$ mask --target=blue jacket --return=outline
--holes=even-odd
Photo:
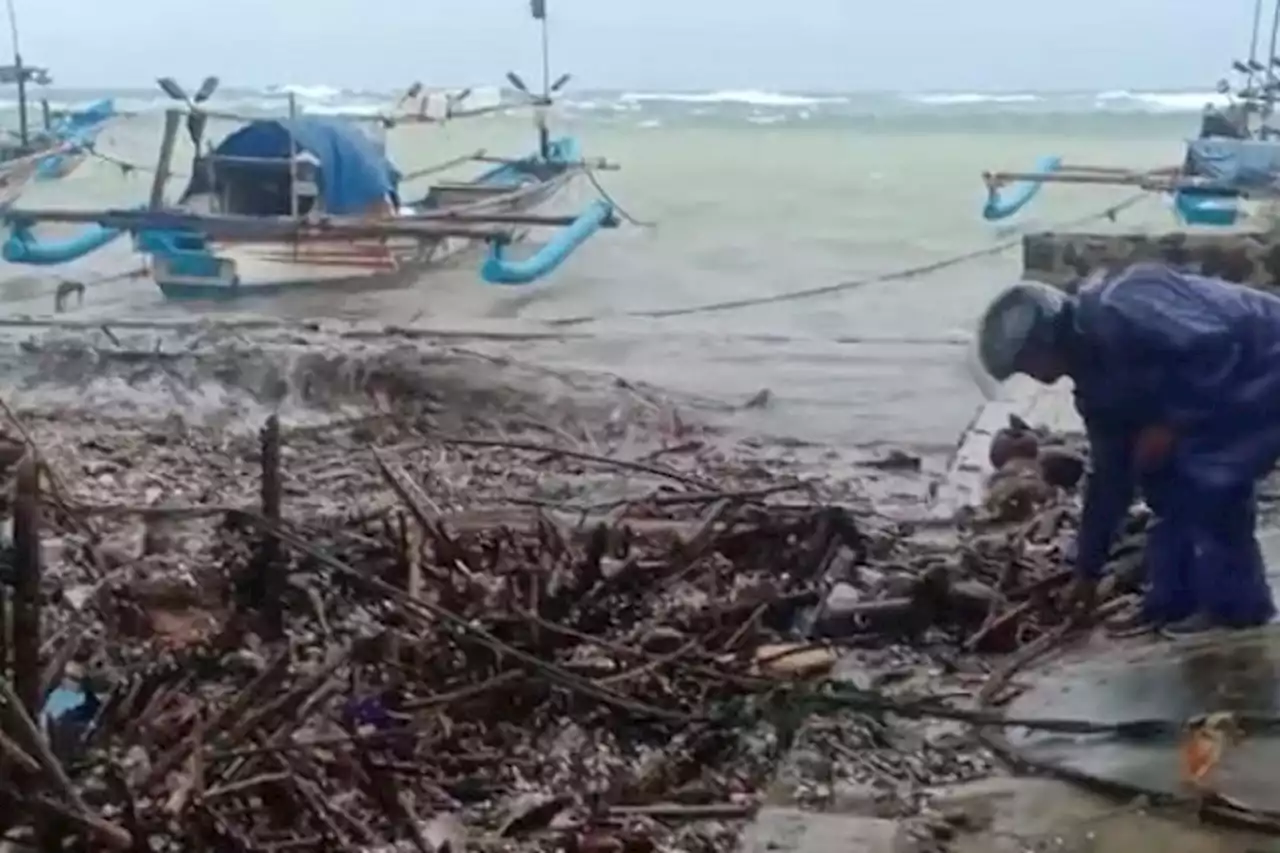
[[[1057,337],[1068,357],[1076,404],[1088,431],[1093,472],[1089,480],[1077,549],[1077,571],[1095,578],[1103,568],[1112,539],[1132,500],[1136,475],[1131,454],[1138,431],[1147,426],[1166,423],[1179,435],[1171,463],[1189,490],[1209,492],[1249,487],[1273,467],[1280,452],[1280,298],[1222,281],[1184,274],[1158,264],[1137,264],[1119,274],[1085,285],[1059,318]]]

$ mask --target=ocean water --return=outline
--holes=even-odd
[[[1018,233],[1096,214],[1131,195],[1123,189],[1052,186],[1014,221],[993,224],[981,220],[983,170],[1028,168],[1043,154],[1061,154],[1068,162],[1145,167],[1177,163],[1202,107],[1218,96],[1198,92],[958,93],[815,95],[743,91],[694,93],[575,92],[552,109],[556,130],[579,135],[587,157],[605,157],[622,168],[599,174],[601,185],[634,218],[651,224],[601,233],[546,282],[532,288],[500,288],[480,282],[474,259],[432,274],[410,288],[300,294],[236,304],[235,309],[167,304],[147,280],[93,284],[96,279],[138,265],[125,242],[66,267],[0,269],[0,296],[11,314],[47,314],[59,277],[91,283],[80,317],[179,317],[236,310],[290,317],[326,317],[418,323],[456,330],[539,332],[558,336],[503,345],[510,356],[544,364],[606,370],[706,400],[737,405],[765,387],[772,391],[771,405],[740,414],[752,427],[845,447],[908,446],[937,461],[946,453],[981,400],[965,368],[965,340],[986,298],[1019,275],[1017,246],[914,278],[852,286],[863,280],[1013,242]],[[134,204],[146,197],[159,138],[164,96],[147,92],[52,91],[48,99],[58,107],[110,94],[131,116],[115,123],[98,142],[102,158],[92,159],[65,181],[33,187],[23,205],[79,207]],[[405,173],[481,149],[497,156],[530,152],[535,140],[531,116],[520,112],[391,131],[388,145]],[[387,111],[397,95],[302,86],[218,93],[213,107],[253,115],[283,111],[292,91],[299,109],[312,112]],[[1100,228],[1172,227],[1174,219],[1164,200],[1153,196]],[[642,315],[742,299],[774,299],[768,304],[659,317]],[[511,94],[478,88],[467,106],[497,103]],[[842,283],[850,287],[818,297],[787,299],[786,294]],[[564,202],[569,209],[597,192],[585,184]],[[175,164],[190,163],[190,148],[178,153]],[[477,167],[467,166],[442,177],[456,178]]]

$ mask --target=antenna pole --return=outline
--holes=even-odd
[[[1267,120],[1274,114],[1275,94],[1273,87],[1276,80],[1274,69],[1274,61],[1277,50],[1277,42],[1280,37],[1280,0],[1276,0],[1272,12],[1272,24],[1268,54],[1268,62],[1261,122],[1263,139],[1268,135],[1265,130]]]
[[[549,26],[545,0],[539,3],[540,9],[539,21],[541,28],[542,89],[542,96],[543,104],[538,108],[540,112],[538,124],[539,144],[540,154],[544,160],[548,158],[550,153],[550,140],[546,112],[549,108],[551,96],[551,72]]]
[[[550,62],[549,24],[547,17],[544,13],[541,20],[542,83],[542,89],[544,100],[550,99],[551,70]]]
[[[29,127],[27,106],[26,87],[27,79],[21,56],[15,7],[14,0],[6,0],[7,10],[11,33],[11,38],[14,55],[14,64],[17,81],[19,114],[19,132],[21,144],[24,149],[29,148]]]
[[[1263,0],[1255,0],[1255,5],[1253,17],[1252,33],[1250,45],[1249,60],[1249,65],[1250,69],[1246,79],[1246,88],[1252,89],[1254,78],[1253,64],[1257,58],[1257,52],[1260,33],[1261,19]]]

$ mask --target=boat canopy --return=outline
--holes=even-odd
[[[319,162],[322,177],[321,194],[326,212],[338,215],[360,214],[384,199],[395,199],[399,174],[378,144],[350,122],[330,117],[307,116],[291,119],[271,119],[251,122],[223,139],[213,153],[215,158],[248,158],[286,162],[290,156],[290,139],[294,140],[299,150],[311,153]]]
[[[1188,143],[1186,170],[1189,174],[1213,181],[1217,188],[1240,191],[1261,190],[1280,191],[1280,142],[1246,139],[1207,138],[1194,140]]]

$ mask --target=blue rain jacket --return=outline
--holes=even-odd
[[[1179,437],[1168,465],[1182,497],[1167,512],[1234,532],[1211,537],[1217,542],[1238,532],[1241,513],[1251,518],[1252,483],[1270,471],[1280,454],[1280,299],[1261,292],[1202,277],[1183,274],[1161,265],[1141,264],[1081,289],[1062,330],[1076,388],[1076,404],[1087,426],[1093,465],[1077,549],[1077,571],[1095,578],[1103,568],[1112,539],[1131,502],[1136,485],[1132,451],[1139,430],[1162,423],[1173,427]],[[1239,510],[1232,524],[1215,513],[1207,502],[1211,497]]]

